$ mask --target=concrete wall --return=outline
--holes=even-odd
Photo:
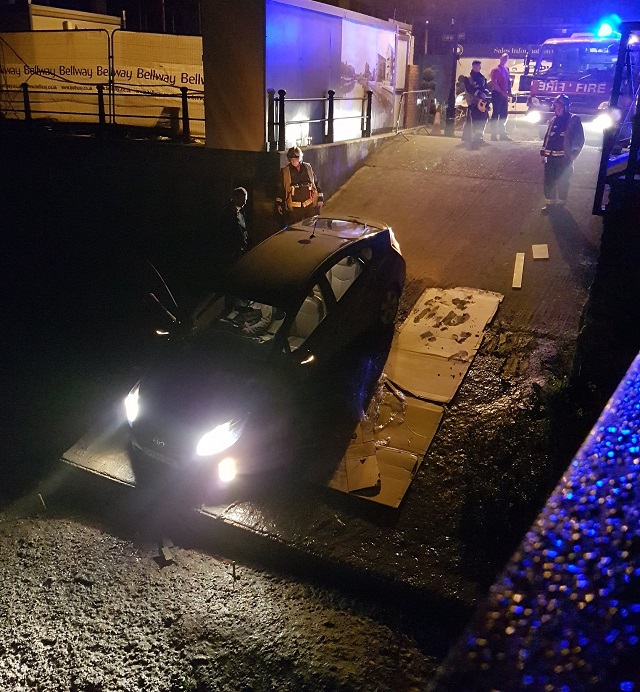
[[[196,293],[222,261],[220,215],[234,187],[242,184],[249,192],[248,212],[254,243],[278,230],[274,201],[280,167],[287,163],[280,153],[241,152],[145,141],[97,141],[93,139],[57,136],[50,133],[8,132],[0,130],[0,149],[3,153],[0,175],[3,202],[0,219],[10,253],[16,253],[16,262],[7,262],[12,269],[19,267],[17,277],[28,276],[44,267],[48,272],[62,257],[73,270],[92,278],[97,271],[108,282],[126,281],[149,258],[170,274],[188,277],[188,284]],[[369,154],[394,136],[380,135],[371,138],[307,148],[304,157],[315,168],[327,200],[363,163]]]
[[[311,164],[317,176],[326,200],[332,195],[362,166],[368,155],[385,143],[394,138],[395,134],[383,134],[361,139],[309,147],[303,149],[305,161]],[[285,166],[288,162],[284,153],[279,153],[280,167]]]

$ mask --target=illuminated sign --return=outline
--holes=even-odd
[[[598,95],[607,95],[611,89],[611,84],[606,82],[593,83],[570,81],[533,79],[531,86],[531,94],[575,94]]]

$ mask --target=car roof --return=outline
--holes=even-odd
[[[284,308],[297,298],[311,275],[330,257],[344,248],[353,245],[363,238],[378,234],[389,229],[385,224],[368,222],[356,217],[337,219],[326,217],[312,217],[280,231],[263,241],[240,258],[227,272],[224,281],[224,287],[227,292],[245,298],[250,298]]]

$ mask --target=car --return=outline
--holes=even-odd
[[[291,462],[297,450],[296,433],[320,435],[314,424],[327,409],[323,396],[338,378],[350,390],[360,387],[340,368],[371,334],[392,331],[406,274],[405,262],[391,227],[355,217],[339,218],[315,216],[283,229],[249,250],[218,278],[216,287],[186,316],[180,316],[176,305],[162,306],[171,319],[171,327],[156,330],[165,341],[126,398],[125,406],[133,451],[138,459],[187,472],[200,473],[220,484],[228,484],[240,474],[255,474]]]

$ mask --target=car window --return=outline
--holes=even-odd
[[[337,301],[341,300],[348,290],[354,283],[362,271],[364,262],[363,258],[351,255],[343,258],[330,268],[326,275]],[[361,254],[368,252],[368,258],[371,259],[371,248],[365,248]]]
[[[324,318],[326,314],[326,306],[319,286],[315,285],[305,299],[291,326],[288,337],[289,348],[294,351],[304,344],[307,339],[314,331]]]
[[[194,325],[196,332],[215,331],[213,332],[225,331],[234,333],[240,336],[262,342],[267,342],[272,340],[284,322],[285,315],[284,311],[265,303],[219,294],[215,294],[197,309],[194,315]]]

